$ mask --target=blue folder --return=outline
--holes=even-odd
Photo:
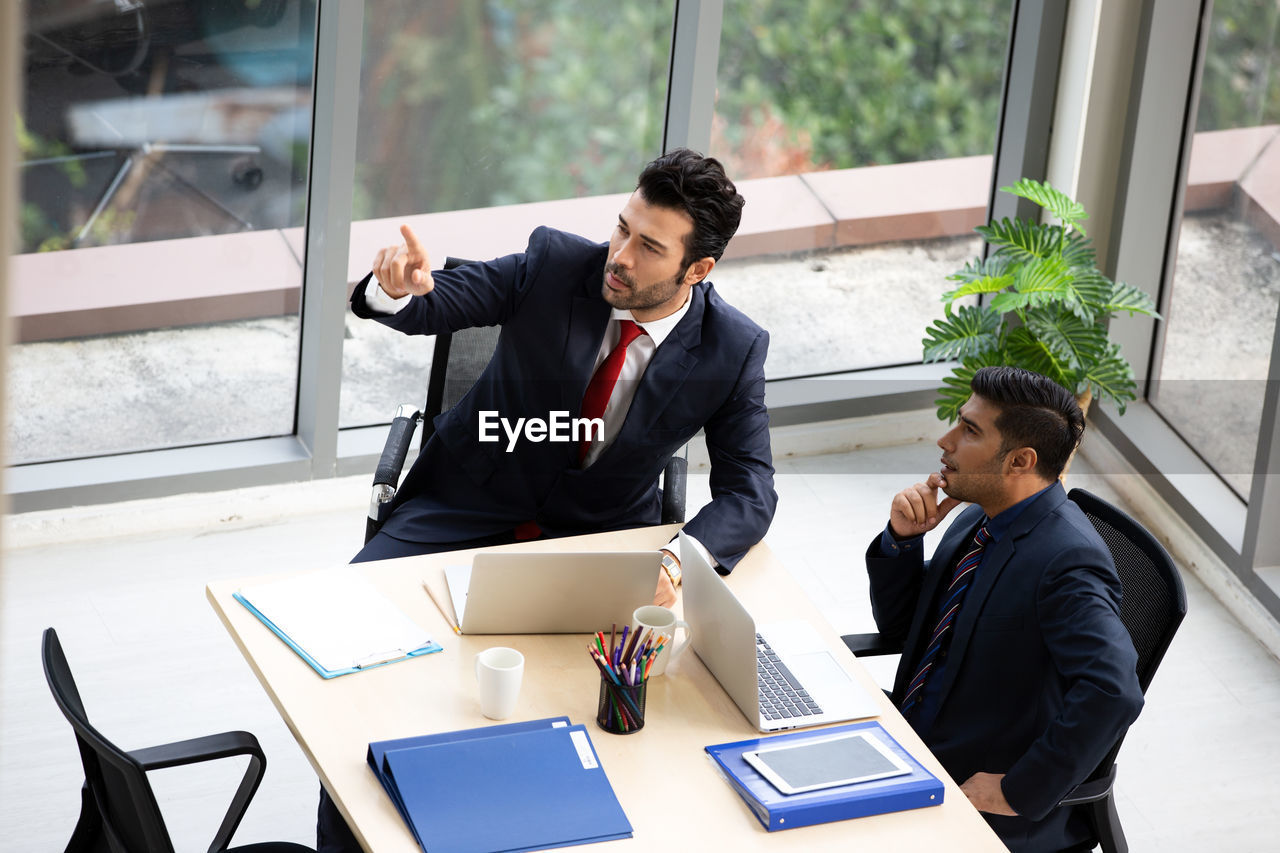
[[[273,622],[238,592],[232,596],[238,601],[296,653],[323,678],[328,679],[392,663],[409,658],[441,651],[443,647],[436,642],[432,641],[417,649],[410,650],[393,658],[361,666],[355,666],[334,670],[326,669]]]
[[[385,754],[390,751],[440,743],[497,736],[555,726],[566,727],[570,725],[569,719],[563,716],[507,724],[486,726],[465,730],[431,734],[369,743],[367,755],[367,762],[405,822],[418,839],[418,835],[392,777],[386,769]]]
[[[942,804],[944,784],[922,766],[875,721],[791,733],[768,738],[713,745],[705,748],[731,786],[747,804],[766,829],[773,831]],[[742,757],[743,753],[766,748],[828,738],[836,733],[867,730],[911,769],[909,774],[792,794],[783,794]]]
[[[631,837],[632,830],[600,763],[584,726],[558,726],[544,719],[536,727],[514,731],[509,727],[489,727],[504,731],[426,743],[383,751],[382,776],[396,789],[401,807],[421,848],[432,853],[486,853],[490,851],[530,851]]]

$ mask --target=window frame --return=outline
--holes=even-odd
[[[11,511],[19,512],[344,476],[372,471],[385,439],[385,425],[338,428],[344,318],[346,313],[348,257],[364,12],[364,0],[318,0],[312,123],[296,413],[293,435],[12,466],[6,472]],[[1064,4],[1033,0],[1013,0],[997,145],[987,218],[1016,214],[996,188],[1023,175],[1044,177],[1052,120],[1052,101],[1066,17]],[[765,395],[774,425],[795,425],[914,410],[931,406],[940,379],[951,366],[915,364],[769,381]],[[724,0],[676,0],[664,148],[684,145],[705,150],[709,137]]]

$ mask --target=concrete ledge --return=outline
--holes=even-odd
[[[971,157],[812,173],[803,176],[804,181],[833,216],[836,228],[835,246],[847,246],[970,234],[974,226],[984,224],[991,177],[992,158],[988,156]]]
[[[1270,139],[1250,164],[1239,185],[1243,198],[1243,214],[1248,222],[1264,236],[1274,248],[1280,249],[1280,128],[1272,127]]]
[[[302,228],[294,228],[21,255],[11,258],[11,310],[19,342],[67,338],[295,313],[298,309],[304,251]],[[747,201],[742,226],[726,254],[727,259],[966,235],[985,220],[992,157],[976,156],[742,181],[739,186]],[[362,279],[378,249],[399,241],[398,225],[406,222],[421,236],[437,266],[448,255],[477,259],[523,250],[531,230],[543,224],[606,241],[628,193],[362,221],[351,224],[347,282]],[[1276,246],[1280,240],[1280,126],[1196,134],[1187,193],[1187,211],[1241,204],[1241,214]]]
[[[283,314],[297,311],[302,277],[299,228],[289,231],[261,231],[20,255],[10,258],[10,312],[15,321],[17,341],[53,339]]]
[[[1275,139],[1278,129],[1275,125],[1258,127],[1198,133],[1194,135],[1185,204],[1187,210],[1219,209],[1231,206],[1236,185],[1240,183],[1262,151]]]

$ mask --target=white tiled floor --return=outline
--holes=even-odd
[[[269,756],[268,776],[237,837],[242,842],[273,839],[313,842],[316,779],[271,704],[203,598],[209,580],[345,561],[360,545],[367,479],[356,479],[211,496],[174,498],[121,509],[115,527],[131,531],[127,536],[76,538],[76,525],[48,516],[63,544],[33,544],[31,517],[6,538],[0,617],[0,850],[61,851],[76,817],[81,774],[71,732],[49,697],[39,666],[40,632],[49,625],[58,628],[92,720],[126,749],[234,728],[256,732]],[[1119,809],[1134,852],[1275,851],[1280,827],[1280,664],[1188,573],[1189,614],[1148,694],[1148,705],[1120,752]],[[767,541],[841,632],[872,629],[861,554],[882,525],[890,495],[934,466],[936,454],[927,444],[778,460],[779,513]],[[235,767],[165,770],[155,780],[179,850],[204,850],[241,771]],[[1070,482],[1116,501],[1107,479],[1077,460]],[[689,506],[699,506],[708,493],[705,476],[692,476]],[[891,678],[891,661],[869,662],[884,684]],[[783,834],[779,848],[800,849]],[[147,531],[153,516],[165,529]],[[297,510],[263,510],[292,504]]]

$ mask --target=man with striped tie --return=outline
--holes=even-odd
[[[1068,851],[1088,836],[1080,817],[1056,804],[1090,773],[1140,712],[1143,700],[1136,674],[1136,653],[1118,614],[1121,589],[1108,549],[1082,512],[1067,498],[1058,478],[1084,430],[1084,418],[1073,396],[1047,378],[1018,368],[990,367],[977,371],[956,425],[938,440],[943,468],[893,497],[889,524],[866,552],[873,613],[884,639],[904,645],[892,696],[904,715],[1011,851]],[[972,504],[957,515],[928,561],[923,558],[922,537],[964,502]]]

